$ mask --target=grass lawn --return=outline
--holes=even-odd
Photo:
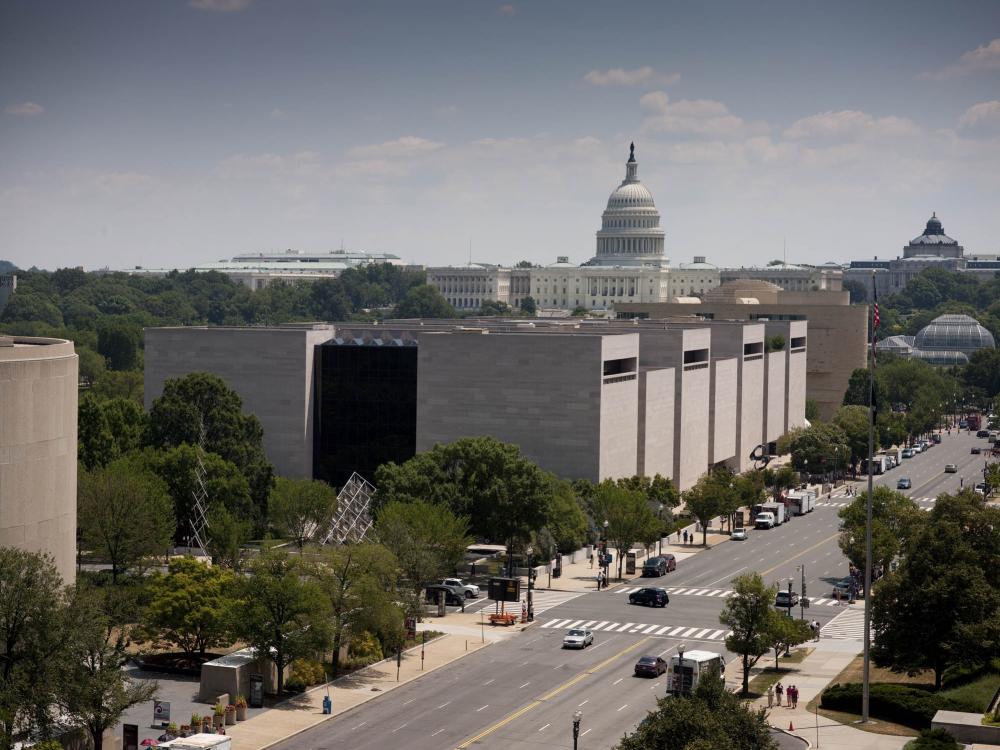
[[[800,663],[812,652],[813,648],[800,648],[792,651],[790,657],[781,657],[780,662],[781,667],[776,670],[773,665],[767,667],[761,672],[752,678],[749,683],[749,689],[751,697],[755,698],[765,694],[768,687],[789,676],[799,671],[784,665]]]
[[[942,695],[974,705],[978,705],[981,711],[986,711],[993,696],[1000,685],[1000,674],[993,673],[984,675],[976,680],[954,688],[942,690]]]

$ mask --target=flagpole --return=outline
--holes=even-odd
[[[870,665],[872,582],[872,526],[874,435],[876,401],[875,394],[875,371],[877,331],[880,323],[875,274],[873,269],[872,274],[873,306],[870,359],[868,363],[869,375],[869,424],[868,447],[868,486],[866,507],[865,555],[864,612],[863,686],[862,723],[869,723],[870,671]]]

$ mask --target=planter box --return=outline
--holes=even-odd
[[[939,728],[947,730],[961,743],[974,744],[1000,745],[1000,727],[982,725],[983,714],[938,710],[932,721],[931,727],[935,729]]]

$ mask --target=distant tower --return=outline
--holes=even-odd
[[[609,197],[606,209],[602,215],[602,228],[596,233],[597,240],[596,255],[587,265],[663,267],[667,265],[668,260],[664,255],[664,232],[660,227],[660,217],[650,192],[638,179],[634,143],[631,143],[625,178]]]

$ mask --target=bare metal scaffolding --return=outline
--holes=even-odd
[[[207,550],[207,537],[206,533],[209,527],[207,512],[209,500],[205,483],[206,471],[203,459],[204,455],[205,429],[203,423],[200,430],[200,436],[197,448],[197,460],[195,468],[195,486],[192,492],[193,496],[193,502],[188,522],[191,529],[191,538],[200,550]]]
[[[364,540],[372,525],[370,509],[372,499],[377,489],[355,471],[338,495],[337,511],[323,540],[324,544],[360,543]]]

